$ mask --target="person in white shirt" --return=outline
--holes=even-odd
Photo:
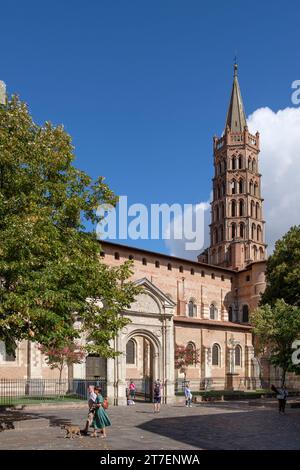
[[[192,393],[189,386],[187,385],[186,384],[184,392],[185,394],[185,403],[186,407],[190,407],[192,406],[191,401],[192,403]]]
[[[89,385],[87,390],[88,392],[88,405],[89,409],[88,418],[86,422],[85,428],[82,431],[83,434],[88,434],[89,427],[90,427],[92,423],[94,418],[94,414],[95,410],[94,407],[97,396],[94,389],[96,388],[92,385]]]

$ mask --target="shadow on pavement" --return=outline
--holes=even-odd
[[[298,450],[300,446],[300,414],[295,412],[290,412],[286,415],[279,415],[277,410],[251,410],[246,412],[221,413],[202,415],[196,415],[172,417],[168,418],[162,417],[140,424],[138,428],[159,435],[193,446],[199,449],[214,450],[226,450],[285,449]]]

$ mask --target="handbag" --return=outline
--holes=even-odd
[[[104,409],[107,409],[109,405],[108,400],[106,397],[103,402],[103,405],[102,405]]]

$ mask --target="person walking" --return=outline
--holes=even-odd
[[[153,391],[154,407],[154,413],[158,413],[160,412],[162,393],[162,385],[159,379],[155,382]]]
[[[92,424],[93,429],[94,427],[94,431],[91,435],[91,437],[97,437],[97,431],[101,429],[102,433],[101,437],[103,438],[107,437],[106,432],[106,428],[111,425],[111,422],[105,411],[104,406],[103,408],[104,399],[101,393],[101,389],[99,387],[95,387],[96,398],[95,403],[95,408],[96,408],[93,421]]]
[[[185,406],[188,407],[192,407],[192,403],[191,405],[192,399],[192,393],[188,384],[186,384],[185,387],[184,391],[185,395]]]
[[[136,386],[132,379],[130,382],[129,389],[130,397],[133,402],[135,400],[136,390]]]
[[[277,390],[278,392],[277,396],[279,408],[279,412],[280,414],[284,414],[285,412],[286,403],[288,395],[288,393],[285,386],[284,385],[279,389]]]
[[[88,433],[89,428],[93,422],[95,409],[95,403],[97,396],[95,392],[95,388],[93,385],[89,385],[87,390],[88,392],[88,405],[89,409],[88,416],[85,427],[81,432],[82,434],[87,435]]]

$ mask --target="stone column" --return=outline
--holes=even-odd
[[[115,358],[116,368],[115,366],[116,374],[117,402],[116,404],[121,406],[127,405],[126,388],[126,346],[127,336],[121,333],[116,339],[117,346],[116,350],[121,353]]]
[[[38,378],[42,378],[42,354],[40,350],[39,349],[39,345],[33,342],[28,341],[27,344],[27,378],[29,379]]]
[[[234,348],[230,347],[229,349],[228,347],[229,365],[229,372],[230,374],[234,374],[235,370],[234,353]]]
[[[203,375],[203,379],[205,379],[205,384],[206,386],[209,385],[209,380],[211,377],[211,372],[212,374],[211,367],[211,348],[203,346],[202,353],[203,360],[202,365]]]
[[[175,373],[174,366],[174,329],[173,322],[171,318],[167,318],[166,320],[165,348],[165,352],[166,356],[165,361],[166,366],[165,375],[166,377],[165,384],[166,404],[175,403],[175,390],[174,377]]]
[[[107,361],[107,394],[108,398],[111,402],[113,405],[117,405],[116,381],[115,376],[115,359],[113,358],[108,358]]]

